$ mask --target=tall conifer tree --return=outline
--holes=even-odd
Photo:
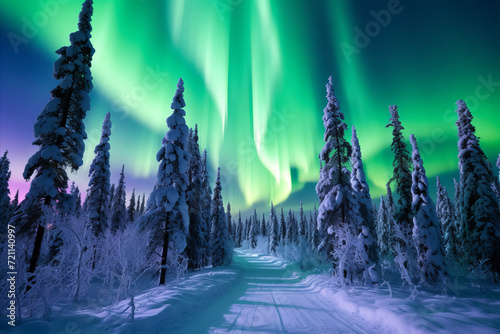
[[[109,142],[111,133],[111,128],[112,124],[110,118],[110,114],[108,111],[103,122],[100,143],[94,148],[95,157],[90,167],[89,174],[90,180],[88,186],[87,197],[87,216],[88,222],[92,229],[96,237],[108,229],[109,225],[110,185],[110,146]]]
[[[90,42],[92,27],[90,22],[93,12],[93,0],[86,0],[79,15],[78,30],[70,35],[70,46],[61,48],[56,51],[60,58],[54,63],[54,78],[61,81],[51,92],[51,98],[43,110],[38,116],[33,128],[35,139],[32,144],[39,146],[38,150],[29,160],[24,169],[23,176],[27,181],[33,177],[30,188],[20,209],[13,218],[13,224],[19,224],[21,234],[29,234],[36,229],[36,234],[28,272],[35,273],[45,230],[45,226],[41,219],[42,206],[52,207],[54,201],[61,203],[67,201],[70,196],[66,191],[68,184],[67,168],[75,172],[83,163],[84,141],[87,137],[83,121],[90,108],[90,101],[89,94],[92,89],[91,62],[95,50]],[[30,281],[35,276],[31,274]]]
[[[156,179],[153,190],[148,199],[146,212],[139,222],[139,229],[152,231],[152,240],[150,252],[154,252],[156,248],[161,248],[160,274],[159,285],[165,284],[167,261],[169,250],[175,250],[179,256],[186,248],[186,237],[189,219],[188,214],[188,208],[186,204],[186,190],[188,183],[187,167],[189,156],[187,149],[188,128],[184,118],[186,114],[184,109],[186,105],[183,96],[184,88],[182,79],[179,79],[176,92],[171,104],[172,114],[167,118],[166,122],[169,129],[162,141],[162,145],[156,156],[159,165]]]
[[[471,264],[481,260],[489,260],[486,264],[495,272],[500,274],[500,216],[500,211],[498,198],[492,189],[493,177],[487,158],[480,146],[479,139],[475,134],[476,129],[472,124],[473,117],[463,100],[458,100],[456,110],[458,117],[457,124],[459,139],[458,143],[459,155],[460,183],[460,193],[458,203],[460,210],[460,221],[459,238],[462,244],[465,259]]]

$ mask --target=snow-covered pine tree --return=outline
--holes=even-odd
[[[238,221],[236,229],[235,240],[235,247],[241,247],[242,243],[242,234],[244,229],[243,224],[241,218],[241,209],[238,214]]]
[[[118,184],[116,187],[114,196],[112,202],[111,212],[110,219],[110,229],[112,233],[116,233],[118,230],[122,230],[125,226],[126,218],[127,220],[126,197],[125,179],[124,170],[124,164],[122,167]]]
[[[286,241],[287,245],[292,245],[296,243],[297,235],[297,225],[295,221],[294,215],[291,209],[289,209],[289,212],[288,217],[286,220]]]
[[[267,236],[267,230],[265,216],[263,212],[261,223],[260,226],[260,235],[265,236]]]
[[[135,216],[138,217],[140,216],[141,198],[141,196],[139,195],[138,194],[137,199],[135,210]]]
[[[97,237],[108,229],[109,225],[110,171],[110,146],[109,142],[111,133],[111,127],[112,125],[109,111],[105,116],[103,123],[100,141],[96,146],[94,150],[95,156],[89,170],[89,175],[90,179],[88,184],[86,209],[88,223],[94,234]]]
[[[84,213],[87,212],[88,202],[88,187],[86,193],[87,194],[84,201],[83,202],[82,206],[82,210]],[[114,189],[110,188],[110,194],[112,189],[113,190]],[[111,206],[111,199],[109,202]],[[111,210],[110,206],[109,208],[109,212]],[[110,199],[112,198],[110,195]]]
[[[284,215],[283,208],[281,208],[280,224],[279,235],[279,241],[282,245],[283,244],[286,242],[286,223]]]
[[[76,186],[75,182],[73,182],[70,189],[70,194],[75,198],[74,207],[70,212],[75,215],[74,216],[78,218],[80,217],[82,213],[81,194],[78,186]]]
[[[115,191],[116,187],[114,183],[112,185],[111,183],[110,189],[108,201],[108,212],[111,213],[112,205],[115,193]],[[87,198],[85,199],[84,206],[84,211],[86,211],[88,194],[88,190],[87,192]]]
[[[255,249],[257,245],[257,229],[259,225],[258,223],[258,219],[256,209],[254,209],[254,211],[253,215],[250,220],[250,227],[248,233],[248,235],[249,245],[251,249]]]
[[[303,208],[303,204],[301,200],[300,205],[300,209],[299,214],[300,218],[298,226],[298,233],[299,237],[303,237],[307,238],[307,236],[306,236],[308,228],[307,227],[307,219],[304,213]]]
[[[241,243],[242,239],[241,237],[243,233],[244,227],[243,228],[243,223],[241,220],[241,211],[242,210],[238,211],[238,224],[236,227],[236,237],[234,241],[236,247],[241,247]]]
[[[198,141],[199,141],[197,124],[195,126],[195,131],[190,130],[187,146],[190,154],[188,165],[188,182],[186,194],[186,202],[188,206],[189,224],[189,232],[187,242],[188,267],[191,269],[201,268],[202,263],[204,239],[203,202],[204,198],[202,164]]]
[[[387,208],[392,217],[395,207],[394,201],[391,188],[389,184],[386,184],[387,194]]]
[[[212,202],[211,223],[212,261],[213,267],[225,265],[230,265],[232,254],[229,253],[228,244],[227,227],[222,196],[221,192],[222,188],[220,178],[220,168],[218,168],[217,176],[215,186],[213,192]]]
[[[127,222],[134,222],[136,217],[136,211],[135,192],[135,188],[134,188],[130,199],[129,201],[129,205],[127,209]]]
[[[329,237],[323,239],[322,244],[318,247],[323,248],[330,255],[333,249],[337,255],[350,253],[352,245],[346,239],[353,239],[361,225],[358,205],[353,195],[348,167],[352,150],[350,145],[345,138],[345,131],[347,126],[344,122],[344,116],[341,111],[334,93],[332,78],[330,76],[327,85],[327,105],[324,109],[323,121],[325,129],[324,138],[325,144],[320,154],[323,164],[316,190],[320,203],[318,218],[318,228],[320,232],[326,228]],[[336,273],[343,283],[346,277],[353,277],[349,271],[354,267],[344,267],[345,263],[341,259],[337,262]]]
[[[231,210],[230,202],[229,201],[227,205],[226,218],[228,233],[228,238],[231,239],[233,238],[233,232]]]
[[[19,205],[19,190],[17,190],[13,200],[12,199],[11,206],[11,212],[14,212],[16,210]]]
[[[250,228],[251,222],[250,224],[249,220],[247,216],[245,219],[244,229],[244,233],[242,237],[243,240],[248,240],[248,239]]]
[[[433,286],[437,284],[442,284],[447,271],[440,224],[436,211],[428,190],[428,182],[426,174],[415,137],[411,133],[410,140],[412,147],[412,157],[413,167],[411,192],[412,190],[413,232],[413,236],[418,255],[417,263],[420,273],[421,284]]]
[[[235,241],[237,238],[237,229],[238,225],[237,221],[233,220],[232,226],[233,230],[233,234],[232,238],[233,244],[233,249],[235,246]]]
[[[317,220],[313,218],[312,212],[310,212],[310,237],[309,242],[313,250],[317,250],[321,240],[318,233],[317,226]]]
[[[141,204],[140,213],[142,216],[145,212],[145,207],[146,203],[145,198],[145,193],[143,193]]]
[[[11,203],[9,185],[8,183],[11,175],[10,168],[10,162],[7,156],[8,152],[6,150],[4,154],[0,159],[0,227],[3,232],[1,237],[3,241],[6,235],[7,225],[11,217],[12,208]]]
[[[401,124],[398,111],[397,106],[393,105],[389,107],[391,115],[390,121],[385,127],[393,127],[392,133],[393,139],[390,149],[394,152],[393,171],[393,175],[388,184],[396,182],[396,191],[398,196],[398,200],[392,213],[396,224],[400,226],[405,238],[411,243],[412,220],[411,173],[412,160],[408,151],[406,145],[402,132],[404,128]],[[404,243],[400,246],[410,248],[414,245],[404,245]],[[398,239],[400,243],[403,241]]]
[[[207,153],[206,148],[202,155],[202,182],[203,196],[202,219],[202,235],[204,236],[203,245],[203,253],[202,260],[203,266],[207,265],[211,262],[210,259],[211,246],[210,242],[211,222],[211,205],[212,189],[211,189],[207,165]]]
[[[456,122],[459,134],[458,146],[459,152],[460,188],[459,206],[460,210],[460,227],[459,236],[466,261],[473,265],[475,261],[488,260],[486,266],[496,273],[500,273],[500,216],[500,211],[498,198],[492,189],[493,177],[487,158],[480,146],[479,139],[475,134],[476,129],[471,122],[473,117],[463,100],[458,100],[457,105],[458,122]]]
[[[271,203],[271,207],[268,219],[269,235],[269,254],[274,255],[276,254],[278,244],[279,240],[279,232],[278,221],[275,209],[272,201]]]
[[[446,188],[441,184],[439,176],[437,178],[437,192],[436,209],[437,215],[441,224],[441,230],[443,238],[443,243],[446,255],[449,260],[457,260],[456,237],[456,228],[455,211],[447,192]]]
[[[362,162],[361,151],[359,142],[354,124],[352,127],[352,137],[351,141],[352,145],[351,162],[352,167],[351,176],[351,184],[354,194],[359,206],[359,210],[363,224],[360,232],[363,236],[363,243],[370,262],[371,263],[378,263],[378,256],[375,220],[373,214],[373,203],[369,191],[369,186],[366,180],[365,174]]]
[[[389,219],[390,215],[388,208],[383,197],[381,195],[377,224],[377,234],[378,240],[379,256],[380,260],[384,259],[388,257],[392,254],[392,244],[391,239],[393,236],[393,227],[391,223],[392,221]]]
[[[182,107],[186,106],[183,96],[184,89],[182,77],[177,84],[177,89],[171,104],[172,114],[167,118],[166,122],[169,129],[162,141],[162,146],[157,153],[156,159],[159,163],[155,184],[147,202],[147,210],[139,222],[139,230],[146,230],[151,231],[152,241],[150,252],[154,252],[157,247],[162,247],[159,285],[165,284],[166,274],[166,268],[169,249],[173,250],[179,255],[186,249],[186,236],[189,221],[188,208],[186,202],[186,190],[188,183],[187,167],[189,158],[189,154],[187,150],[187,138],[189,130],[184,117],[186,113]]]
[[[43,110],[38,116],[33,128],[35,139],[32,144],[39,146],[38,150],[29,160],[25,167],[23,174],[24,179],[28,180],[34,175],[27,195],[20,208],[12,219],[12,224],[18,225],[22,234],[29,235],[36,229],[36,234],[28,272],[35,273],[45,230],[44,222],[40,219],[43,206],[51,206],[54,200],[60,202],[68,199],[68,195],[65,191],[68,186],[67,168],[75,172],[83,163],[84,141],[87,137],[83,121],[90,106],[89,94],[92,89],[92,78],[90,69],[94,49],[90,41],[92,28],[90,23],[93,12],[93,0],[85,0],[79,15],[78,30],[70,35],[70,46],[60,48],[56,52],[60,57],[54,64],[54,78],[62,81],[50,92],[51,98]],[[30,275],[31,281],[35,275]]]
[[[457,226],[457,239],[460,235],[460,227],[461,215],[460,200],[461,196],[460,191],[460,182],[455,178],[453,178],[454,186],[454,195],[455,207],[454,205],[455,213],[455,218]],[[459,244],[461,244],[462,243],[458,240]]]

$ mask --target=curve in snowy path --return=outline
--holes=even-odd
[[[268,256],[252,255],[243,250],[236,250],[232,266],[237,266],[242,272],[242,279],[232,288],[207,309],[189,319],[185,319],[181,328],[177,328],[176,333],[307,333],[381,333],[380,329],[373,329],[372,324],[367,323],[337,307],[329,300],[321,295],[318,290],[304,279],[307,275],[300,271],[294,272],[291,265],[286,265],[278,259]]]

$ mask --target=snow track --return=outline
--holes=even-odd
[[[386,333],[390,332],[409,334],[446,333],[469,334],[473,333],[490,334],[500,333],[498,310],[500,306],[500,289],[495,286],[486,294],[481,294],[464,285],[457,287],[460,297],[437,295],[435,291],[420,291],[416,300],[410,300],[407,287],[393,286],[394,298],[389,298],[387,288],[359,287],[345,291],[322,274],[318,275],[304,271],[296,264],[270,256],[250,254],[247,250],[237,249],[234,256],[234,263],[228,267],[207,268],[188,273],[181,282],[169,281],[165,285],[142,289],[134,296],[135,306],[135,320],[131,320],[130,298],[114,304],[109,304],[95,300],[83,301],[78,305],[54,304],[51,319],[27,318],[14,328],[7,328],[6,322],[0,323],[0,333],[68,333],[93,334],[106,333],[129,334],[170,334],[241,333],[282,334],[287,333],[302,334],[329,333]]]
[[[214,303],[199,313],[183,320],[183,324],[171,333],[381,333],[380,329],[373,328],[373,324],[367,323],[353,315],[348,313],[320,294],[318,289],[304,280],[305,275],[298,270],[294,272],[293,265],[286,265],[278,259],[266,256],[250,255],[244,251],[236,250],[233,266],[241,270],[241,279],[223,295],[218,298]]]

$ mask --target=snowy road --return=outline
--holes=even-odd
[[[251,255],[237,249],[234,259],[234,266],[242,270],[242,279],[209,307],[200,313],[191,315],[193,319],[185,319],[179,328],[174,329],[173,333],[343,333],[380,333],[380,329],[374,329],[372,324],[363,323],[360,319],[335,306],[333,302],[322,296],[319,291],[306,283],[300,275],[274,258]]]
[[[348,292],[341,289],[323,276],[304,272],[295,264],[273,257],[249,254],[246,250],[237,249],[233,264],[228,267],[207,268],[188,273],[180,282],[173,280],[162,286],[145,288],[135,295],[135,319],[131,320],[130,298],[114,304],[98,306],[94,304],[89,306],[54,308],[50,320],[36,318],[24,320],[21,326],[7,329],[6,333],[70,333],[90,334],[105,333],[128,334],[194,334],[217,333],[298,333],[302,334],[317,333],[401,333],[408,334],[447,333],[468,334],[472,333],[491,334],[500,333],[498,310],[500,306],[500,289],[494,287],[486,294],[465,290],[466,286],[456,286],[461,297],[436,295],[434,291],[420,291],[416,300],[410,300],[408,289],[396,285],[392,288],[394,296],[389,298],[387,288],[358,287]]]

